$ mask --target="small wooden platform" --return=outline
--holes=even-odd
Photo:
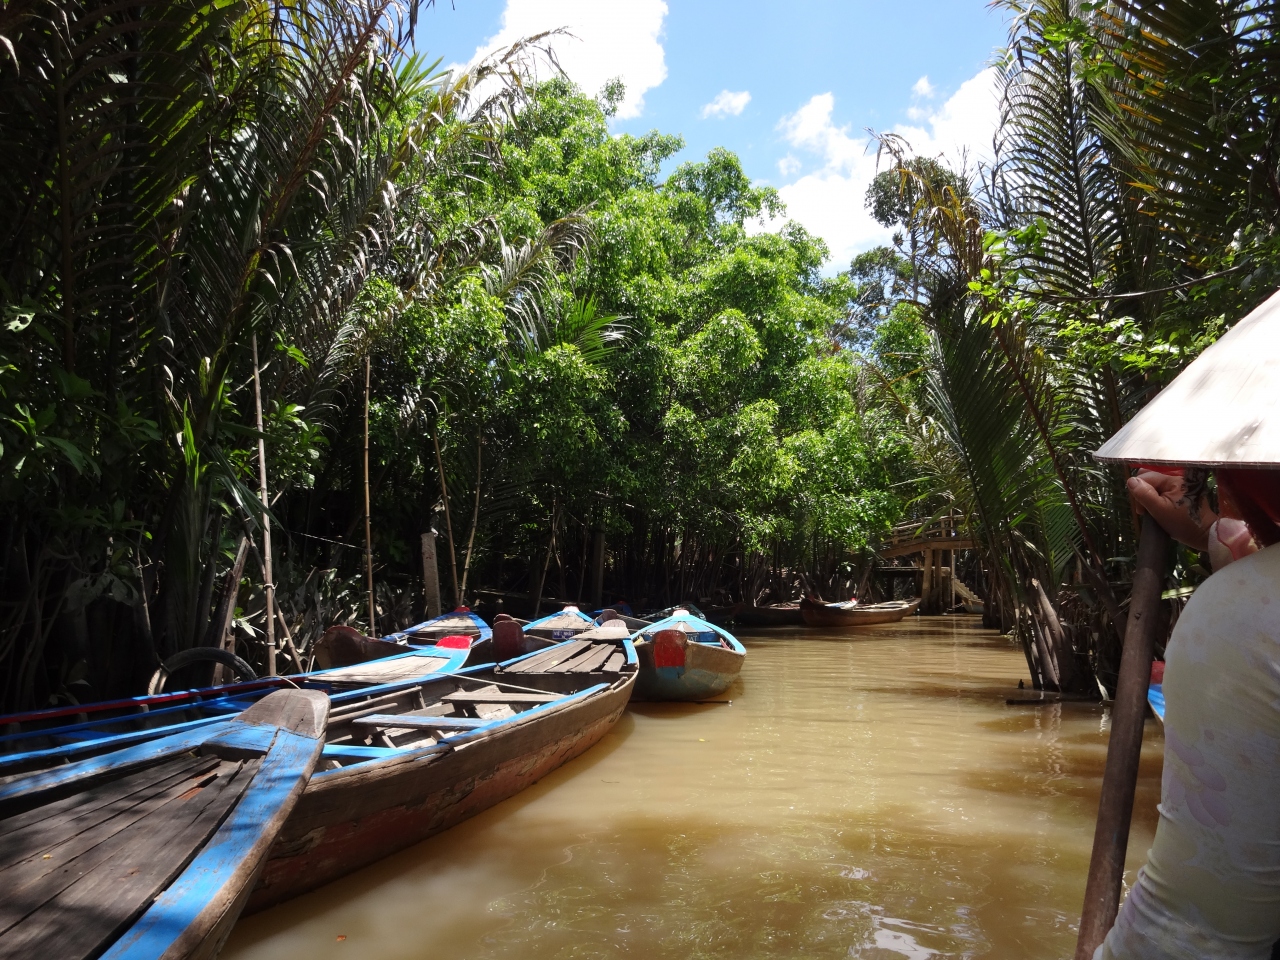
[[[407,656],[358,664],[325,672],[319,679],[332,683],[359,685],[391,683],[429,674],[441,668],[449,662],[447,658],[423,656]]]
[[[571,673],[618,672],[626,661],[626,656],[620,644],[612,642],[593,642],[589,640],[572,640],[502,668],[502,673]]]

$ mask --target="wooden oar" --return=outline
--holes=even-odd
[[[1112,926],[1117,915],[1139,763],[1155,635],[1171,538],[1149,513],[1143,521],[1115,699],[1111,711],[1112,724],[1075,960],[1090,960]]]

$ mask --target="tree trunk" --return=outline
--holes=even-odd
[[[442,614],[436,547],[436,532],[432,530],[421,534],[421,546],[423,570],[425,614],[429,620]]]
[[[481,494],[483,441],[481,434],[477,440],[477,470],[473,514],[464,565],[459,597],[459,603],[463,603],[465,595],[477,526]]]
[[[591,586],[590,603],[593,610],[603,608],[603,584],[605,553],[605,530],[597,528],[593,531],[592,542],[591,573]]]
[[[459,584],[457,572],[456,551],[451,520],[451,513],[446,481],[438,439],[438,431],[432,430],[432,437],[439,478],[446,523],[446,530],[449,546],[451,566],[453,595],[453,605],[457,606],[460,601]]]

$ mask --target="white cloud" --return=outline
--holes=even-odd
[[[920,78],[915,84],[912,89],[913,96],[924,99],[932,99],[936,93],[936,88],[930,81],[927,75]]]
[[[626,86],[626,95],[616,114],[623,119],[638,117],[643,111],[645,93],[661,84],[667,76],[662,38],[663,22],[669,8],[664,0],[633,0],[606,2],[599,0],[506,0],[500,30],[475,51],[471,64],[523,38],[563,26],[572,36],[554,37],[547,41],[563,71],[589,94],[595,94],[609,80],[620,76]],[[538,69],[550,75],[552,68],[544,63]]]
[[[712,101],[704,106],[701,113],[702,118],[732,116],[739,116],[751,100],[751,95],[748,91],[732,92],[726,89],[720,92]]]
[[[777,162],[777,166],[782,177],[786,178],[798,172],[802,166],[802,162],[797,158],[789,154]]]
[[[787,215],[827,242],[832,254],[828,269],[843,270],[854,255],[891,239],[891,231],[877,224],[864,207],[866,190],[877,171],[876,149],[869,135],[854,136],[849,125],[838,125],[833,118],[835,100],[831,92],[814,96],[796,112],[781,119],[778,127],[790,147],[816,155],[823,163],[819,169],[779,188],[780,195],[787,207]],[[921,110],[908,114],[914,125],[898,124],[890,131],[904,138],[916,154],[942,158],[954,167],[990,159],[992,138],[998,122],[997,74],[989,68],[964,83],[951,98],[934,110]],[[800,162],[790,155],[778,164],[784,178],[800,170]],[[916,83],[917,94],[927,78]]]

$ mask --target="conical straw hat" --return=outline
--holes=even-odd
[[[1098,460],[1140,463],[1243,467],[1280,467],[1280,292],[1276,293],[1235,325],[1185,369],[1179,376],[1094,454]]]

